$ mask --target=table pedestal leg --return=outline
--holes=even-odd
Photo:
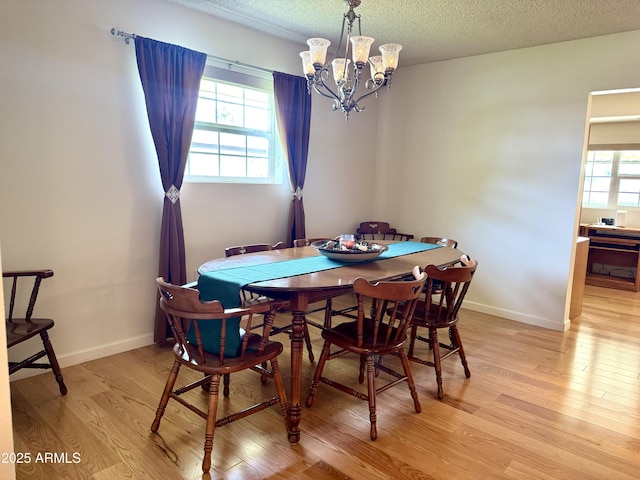
[[[301,419],[301,376],[303,351],[304,331],[305,315],[304,311],[294,310],[293,313],[291,342],[291,397],[289,403],[290,427],[288,436],[290,443],[295,444],[299,442],[300,436],[299,424]]]

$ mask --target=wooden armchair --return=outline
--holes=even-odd
[[[287,400],[277,357],[283,350],[283,344],[269,340],[269,334],[278,308],[282,307],[284,303],[275,301],[257,302],[246,308],[225,309],[219,301],[200,302],[199,290],[172,285],[159,278],[156,281],[160,295],[160,306],[164,312],[175,339],[173,367],[170,372],[151,427],[152,432],[157,432],[169,400],[173,399],[206,420],[206,429],[202,470],[206,473],[211,469],[211,457],[215,428],[226,425],[277,404],[281,407],[287,433],[289,429]],[[224,398],[229,396],[228,375],[244,370],[252,370],[275,379],[276,395],[236,413],[229,414],[225,418],[217,419],[217,414],[220,380],[224,376]],[[208,407],[206,412],[182,397],[183,394],[203,385],[208,385]],[[201,373],[204,377],[174,390],[175,384],[182,366]],[[266,317],[265,326],[261,334],[249,333],[255,316]],[[270,371],[264,367],[268,361],[271,367]],[[256,398],[263,395],[259,392],[255,392]],[[187,435],[178,440],[183,442]]]
[[[342,323],[321,333],[325,341],[306,403],[307,407],[311,407],[320,382],[324,383],[368,402],[370,415],[370,438],[375,441],[377,437],[376,416],[376,394],[402,382],[407,382],[416,413],[421,410],[405,349],[408,328],[417,302],[425,283],[425,275],[420,273],[419,268],[415,266],[414,273],[415,279],[408,281],[380,282],[373,284],[362,278],[355,279],[354,286],[358,304],[358,313],[356,321]],[[351,387],[323,376],[326,362],[350,353],[357,355],[360,362],[359,384],[364,382],[366,368],[367,393],[363,393]],[[376,362],[377,358],[387,354],[395,354],[399,356],[402,364],[403,372],[396,372],[387,367]],[[376,370],[388,373],[392,379],[385,384],[376,388]],[[333,353],[329,352],[334,344],[339,349]],[[370,318],[365,315],[370,311]]]
[[[463,254],[460,264],[442,269],[434,265],[427,266],[424,271],[427,277],[424,299],[419,301],[413,315],[410,336],[408,355],[409,360],[435,368],[438,398],[442,399],[444,395],[441,364],[442,360],[457,352],[463,367],[467,379],[471,374],[468,367],[462,341],[457,326],[459,318],[459,312],[476,270],[478,263]],[[416,352],[416,341],[426,342],[432,352],[431,359],[417,357]],[[444,344],[438,337],[438,329],[447,329],[449,342]],[[428,337],[421,336],[418,331],[425,327],[428,332]],[[438,288],[433,287],[438,284]]]
[[[413,239],[414,235],[399,232],[394,228],[390,227],[389,223],[377,221],[368,221],[360,223],[360,224],[356,231],[357,238],[363,240],[388,240],[407,241]]]
[[[15,362],[9,362],[9,375],[23,368],[52,369],[62,395],[66,395],[67,389],[51,342],[47,333],[54,325],[54,320],[47,318],[36,318],[32,316],[34,311],[41,281],[54,275],[53,270],[45,269],[43,270],[13,271],[3,272],[3,278],[11,279],[11,289],[8,315],[6,323],[7,349],[13,347],[39,335],[42,342],[43,349],[21,361]],[[28,284],[31,288],[24,317],[14,317],[15,304],[27,296]],[[38,363],[37,361],[46,356],[49,363]],[[21,295],[21,290],[25,290],[25,296]]]

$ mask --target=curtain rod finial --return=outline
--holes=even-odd
[[[110,31],[113,36],[119,37],[123,38],[126,44],[130,44],[131,40],[135,38],[135,34],[131,34],[123,31],[114,27]]]

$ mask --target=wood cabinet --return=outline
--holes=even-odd
[[[574,270],[572,284],[572,289],[569,318],[573,320],[582,313],[582,307],[587,269],[588,256],[589,238],[580,236],[577,240]]]
[[[607,226],[581,225],[580,235],[589,238],[589,244],[587,265],[586,284],[632,291],[640,291],[640,284],[638,276],[638,272],[640,261],[640,228],[627,228]]]

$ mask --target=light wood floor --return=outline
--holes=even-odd
[[[543,479],[638,479],[640,473],[640,294],[587,286],[583,313],[564,334],[463,310],[460,328],[473,377],[465,379],[457,357],[444,361],[445,398],[440,402],[434,397],[435,383],[432,369],[412,363],[423,411],[416,415],[404,383],[378,396],[378,441],[370,442],[367,404],[322,384],[311,410],[303,406],[300,444],[290,446],[277,407],[216,430],[211,478],[240,479]],[[16,452],[29,452],[33,463],[17,466],[17,479],[184,479],[203,478],[200,469],[204,436],[204,421],[174,402],[170,403],[157,435],[148,430],[173,358],[169,350],[151,346],[63,369],[69,395],[61,397],[51,373],[11,383]],[[257,376],[249,372],[232,377],[232,398],[221,403],[223,409],[239,407],[246,398],[273,392],[271,384],[262,387]],[[326,371],[357,381],[355,363],[347,358],[329,362]],[[38,454],[58,453],[57,463],[34,462]],[[314,367],[305,359],[303,385],[308,385]],[[313,329],[315,353],[319,356],[321,345],[317,330]],[[280,362],[288,378],[288,350]],[[59,463],[65,454],[69,463]]]

